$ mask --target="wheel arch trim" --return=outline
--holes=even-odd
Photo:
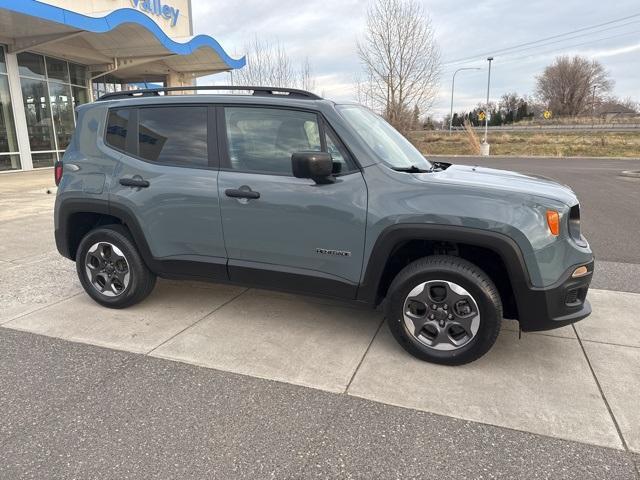
[[[56,244],[59,252],[67,258],[74,260],[69,243],[72,215],[80,213],[97,214],[113,216],[121,220],[122,224],[128,229],[145,263],[150,267],[153,262],[153,258],[151,252],[142,232],[142,230],[135,217],[127,208],[110,205],[107,200],[98,199],[76,198],[62,200],[57,206],[58,220],[55,231]]]
[[[407,241],[418,240],[443,241],[466,244],[488,249],[498,254],[504,263],[518,304],[518,297],[532,287],[528,268],[523,254],[520,248],[513,239],[502,233],[469,227],[449,225],[415,224],[397,224],[386,227],[378,237],[371,251],[357,295],[359,301],[374,305],[380,303],[378,292],[388,260],[396,248]]]

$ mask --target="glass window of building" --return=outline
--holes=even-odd
[[[53,165],[57,160],[57,156],[55,152],[50,153],[32,153],[32,160],[33,168],[40,168],[49,167]]]
[[[72,86],[72,93],[73,107],[74,109],[78,106],[89,102],[88,93],[87,89],[82,87]]]
[[[111,75],[105,75],[94,81],[93,80],[92,86],[94,98],[98,99],[105,94],[130,89],[129,87],[138,88],[135,84],[133,85],[128,84],[117,78]],[[149,88],[154,87],[150,83]]]
[[[50,58],[46,58],[46,66],[48,78],[51,80],[55,80],[60,81],[66,83],[70,83],[69,76],[68,65],[66,61]]]
[[[86,86],[88,79],[87,71],[86,67],[77,64],[69,63],[70,83],[74,85]]]
[[[50,100],[55,128],[58,150],[65,150],[69,143],[75,127],[75,123],[73,107],[71,85],[50,81],[49,88]]]
[[[28,52],[24,52],[17,55],[19,68],[19,74],[22,76],[27,76],[31,78],[44,79],[46,78],[44,57],[43,56]]]
[[[26,117],[28,134],[31,150],[34,153],[40,151],[56,151],[56,146],[54,138],[50,104],[47,85],[47,81],[28,78],[21,78],[21,84]]]
[[[58,59],[28,52],[24,52],[17,55],[28,133],[34,168],[52,166],[55,161],[61,158],[70,141],[75,125],[74,108],[89,101],[87,86],[87,71],[86,67]]]
[[[7,170],[16,170],[21,168],[19,152],[17,141],[13,112],[10,95],[4,49],[1,45],[0,48],[0,171]]]

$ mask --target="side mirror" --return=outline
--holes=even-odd
[[[316,183],[320,184],[333,183],[332,175],[334,170],[334,166],[332,158],[330,154],[325,152],[309,151],[293,153],[291,157],[293,175],[297,178],[308,178],[313,179]]]

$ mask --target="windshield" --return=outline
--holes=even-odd
[[[401,134],[382,118],[364,107],[357,105],[337,105],[336,107],[364,141],[386,164],[395,169],[407,169],[414,167],[423,170],[429,170],[432,164]]]

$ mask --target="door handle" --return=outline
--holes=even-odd
[[[244,185],[237,189],[225,189],[225,195],[232,198],[251,199],[256,199],[260,198],[260,192],[252,191],[250,187]]]
[[[119,179],[119,183],[124,186],[133,187],[147,188],[150,184],[149,181],[145,180],[141,178],[137,178],[133,177],[135,178],[123,178]]]

